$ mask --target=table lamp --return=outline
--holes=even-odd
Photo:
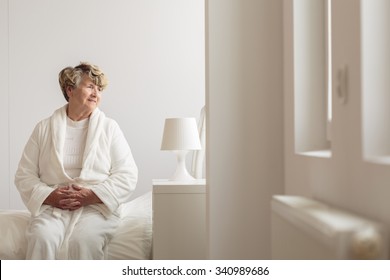
[[[186,156],[189,150],[201,150],[201,146],[197,124],[195,118],[169,118],[165,120],[164,129],[161,147],[161,150],[168,150],[172,151],[176,154],[177,158],[177,164],[176,171],[170,179],[172,181],[183,181],[196,180],[188,172],[186,166]]]

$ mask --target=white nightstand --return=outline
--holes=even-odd
[[[176,182],[165,180],[153,180],[153,259],[206,259],[207,255],[206,240],[206,185],[204,179],[187,182]]]

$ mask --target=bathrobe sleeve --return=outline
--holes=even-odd
[[[43,202],[53,190],[53,188],[40,180],[39,171],[39,164],[40,142],[39,137],[43,126],[42,122],[37,124],[24,149],[15,176],[15,184],[19,192],[24,203],[33,216],[38,215],[47,205],[42,206]]]
[[[118,208],[124,203],[129,201],[130,197],[136,186],[138,177],[138,169],[136,165],[130,148],[123,133],[115,121],[111,120],[109,132],[112,135],[109,147],[110,166],[109,175],[105,180],[98,184],[90,186],[91,188],[96,195],[102,200],[103,204],[99,208],[103,215],[107,217],[114,213],[120,215],[118,212]]]

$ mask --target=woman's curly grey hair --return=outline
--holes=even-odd
[[[108,84],[108,81],[105,75],[98,66],[91,64],[87,62],[81,62],[78,66],[74,67],[67,67],[60,71],[59,76],[59,83],[63,94],[66,100],[69,101],[69,98],[67,94],[66,90],[69,86],[73,88],[77,88],[85,73],[93,82],[96,85],[102,90],[104,90]]]

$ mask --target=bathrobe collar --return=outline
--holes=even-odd
[[[95,108],[90,117],[88,130],[84,154],[83,159],[82,170],[80,175],[80,179],[82,179],[84,173],[91,169],[95,160],[96,150],[98,147],[98,140],[100,136],[103,129],[103,125],[105,116],[103,112],[99,108]],[[65,176],[71,179],[66,173],[64,169],[63,162],[63,157],[65,138],[66,134],[67,116],[66,110],[68,105],[65,105],[54,112],[50,119],[51,124],[52,140],[53,150],[55,161],[58,166],[63,172]],[[89,178],[84,178],[87,180]]]

